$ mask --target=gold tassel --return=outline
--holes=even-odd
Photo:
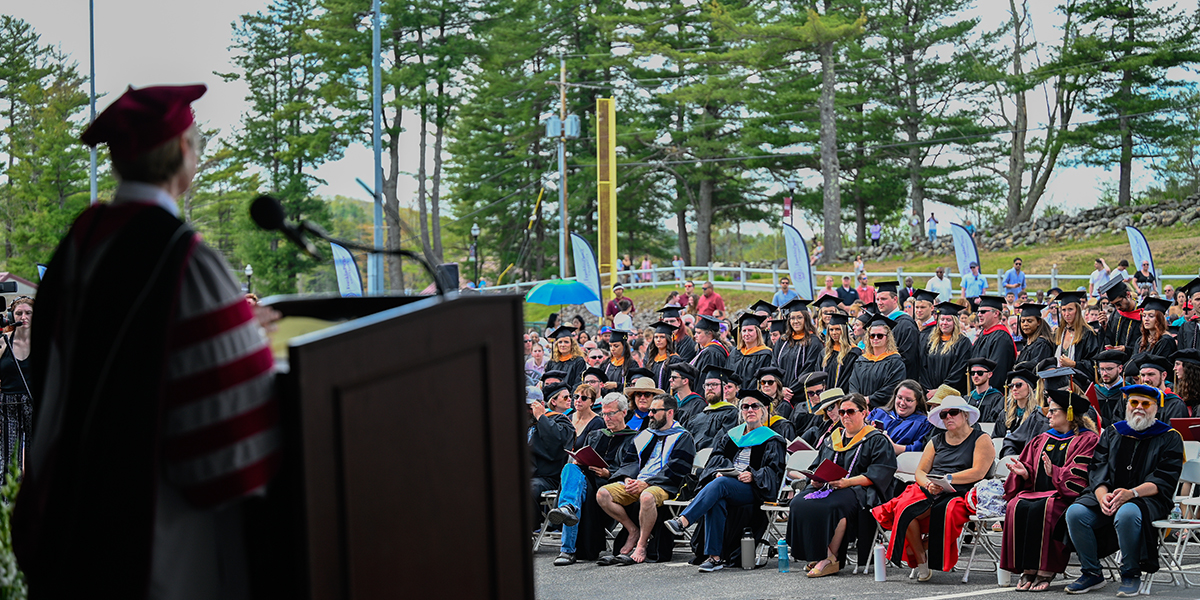
[[[1075,419],[1073,410],[1073,406],[1069,405],[1068,406],[1066,413],[1067,411],[1067,416],[1068,422],[1073,422]]]

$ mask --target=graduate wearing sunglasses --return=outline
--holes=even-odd
[[[871,511],[882,527],[891,531],[887,554],[889,560],[897,564],[906,559],[911,567],[918,567],[918,580],[922,582],[932,579],[932,569],[950,571],[958,561],[958,538],[967,520],[963,497],[979,481],[987,477],[994,466],[995,450],[990,437],[974,426],[979,418],[979,410],[958,396],[949,396],[927,418],[938,430],[926,445],[915,474],[915,480],[898,497]],[[931,475],[947,478],[954,491],[947,489],[930,479]],[[928,548],[921,536],[928,532]]]
[[[846,559],[846,546],[848,541],[856,538],[859,528],[875,529],[864,511],[890,497],[897,464],[892,442],[883,432],[864,421],[870,405],[862,394],[850,394],[841,398],[835,406],[843,428],[832,431],[829,443],[823,444],[817,457],[809,468],[814,471],[827,459],[848,471],[844,478],[828,482],[812,481],[794,497],[790,504],[787,538],[792,557],[805,562],[808,578],[822,577],[837,573]],[[867,555],[860,550],[859,562],[865,564]],[[860,544],[859,548],[870,548],[871,544]]]
[[[1166,518],[1174,505],[1173,496],[1182,471],[1184,460],[1183,440],[1178,432],[1157,418],[1164,402],[1162,390],[1147,385],[1132,385],[1122,388],[1126,398],[1125,419],[1105,429],[1094,452],[1088,478],[1088,487],[1067,510],[1065,519],[1072,544],[1081,563],[1082,576],[1065,589],[1071,593],[1081,593],[1104,587],[1108,581],[1102,576],[1101,559],[1119,549],[1122,557],[1120,567],[1121,585],[1117,596],[1133,596],[1139,592],[1142,572],[1154,573],[1159,569],[1158,532],[1150,523]]]
[[[740,559],[740,549],[737,543],[743,531],[753,523],[756,536],[760,539],[765,531],[765,519],[754,519],[762,502],[774,498],[783,475],[787,455],[785,439],[767,426],[770,398],[758,390],[740,390],[737,395],[741,423],[718,438],[708,461],[700,476],[701,489],[680,516],[664,523],[674,535],[682,535],[692,524],[703,523],[693,537],[693,547],[698,557],[704,559],[699,568],[700,572],[712,572]]]
[[[892,334],[893,320],[881,314],[872,315],[866,325],[868,338],[866,348],[856,362],[847,384],[848,392],[862,394],[868,398],[872,408],[882,407],[890,401],[896,385],[907,378],[905,362],[898,352],[896,340]]]

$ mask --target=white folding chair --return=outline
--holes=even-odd
[[[989,436],[993,434],[995,427],[995,423],[978,422],[978,424],[983,432]]]
[[[698,475],[705,467],[714,449],[710,447],[698,450],[693,460],[692,471],[693,475]],[[667,499],[664,504],[671,514],[672,518],[678,518],[683,511],[690,504],[690,500]],[[684,535],[678,542],[686,545],[690,544],[691,535],[690,531],[685,530]]]
[[[915,481],[915,473],[920,463],[923,453],[922,451],[910,451],[902,453],[897,456],[897,465],[896,478],[906,483],[910,483]]]
[[[1161,569],[1160,573],[1169,575],[1173,585],[1178,585],[1181,580],[1185,588],[1200,584],[1191,582],[1188,576],[1200,576],[1200,555],[1190,555],[1196,562],[1188,563],[1188,550],[1194,544],[1200,544],[1200,520],[1185,517],[1194,516],[1195,511],[1200,505],[1200,498],[1194,496],[1200,483],[1200,460],[1190,460],[1185,462],[1173,498],[1185,518],[1180,522],[1173,522],[1169,520],[1161,520],[1151,523],[1159,532],[1159,557],[1165,568]],[[1148,594],[1153,584],[1154,577],[1148,577],[1143,583],[1143,591]],[[1168,542],[1167,537],[1171,532],[1175,533],[1174,543]]]
[[[993,443],[995,451],[995,455],[998,459],[1000,457],[1003,448],[1004,438],[1000,437],[1001,438],[992,438]]]
[[[789,456],[786,465],[779,492],[775,502],[764,503],[760,507],[767,515],[768,520],[766,534],[769,543],[774,544],[780,539],[786,538],[786,533],[780,529],[781,517],[789,513],[789,506],[784,501],[784,496],[790,485],[791,481],[796,480],[789,476],[788,472],[808,468],[818,455],[818,451],[797,451]]]
[[[540,549],[540,545],[549,538],[556,538],[561,540],[561,532],[550,533],[548,530],[551,525],[549,518],[549,511],[557,507],[558,497],[558,490],[550,490],[542,493],[540,501],[541,506],[545,508],[544,512],[545,516],[538,532],[534,539],[533,548],[534,554]]]
[[[1200,460],[1200,441],[1184,441],[1185,460]]]

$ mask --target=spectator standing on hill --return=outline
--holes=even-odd
[[[912,238],[914,242],[919,241],[921,234],[920,228],[921,224],[919,215],[915,209],[910,218],[909,223],[910,225]]]
[[[869,304],[875,301],[875,288],[870,285],[866,274],[861,274],[859,277],[859,285],[856,289],[856,292],[860,301],[864,304]]]
[[[973,310],[977,307],[979,297],[983,295],[987,289],[987,278],[980,273],[979,264],[976,262],[971,262],[969,266],[969,273],[964,275],[960,285],[963,297],[969,301]]]
[[[723,319],[727,317],[726,308],[723,299],[719,294],[715,292],[712,281],[705,281],[702,286],[702,293],[697,302],[697,314],[703,316],[711,316],[717,319]]]
[[[976,228],[970,219],[967,219],[964,228],[970,237],[973,239],[975,238]]]
[[[842,276],[842,286],[837,291],[837,295],[840,301],[840,307],[844,310],[849,310],[849,307],[859,300],[857,292],[852,286],[850,276]]]
[[[1127,260],[1123,259],[1118,263],[1118,267],[1110,272],[1109,276],[1109,280],[1120,278],[1119,280],[1123,282],[1128,282],[1132,280],[1132,276],[1128,272],[1129,264]]]
[[[1018,257],[1013,260],[1013,267],[1005,273],[1002,282],[1002,290],[1005,294],[1012,293],[1014,297],[1018,296],[1025,290],[1026,284],[1025,274],[1022,270],[1023,263],[1022,258]]]
[[[779,281],[780,288],[773,296],[772,304],[778,307],[782,306],[794,299],[799,298],[798,292],[794,289],[790,287],[791,281],[789,276],[782,276]]]
[[[937,303],[948,302],[952,299],[953,286],[950,278],[945,276],[945,268],[940,266],[936,269],[935,276],[928,280],[925,289],[938,294]]]
[[[684,278],[684,262],[678,254],[673,256],[672,264],[674,271],[674,276],[677,281],[682,281]]]
[[[1096,298],[1100,296],[1100,288],[1108,281],[1110,270],[1107,266],[1103,258],[1095,258],[1094,265],[1095,268],[1090,277],[1089,284],[1088,293],[1090,297]]]
[[[1134,274],[1134,278],[1141,297],[1148,295],[1150,291],[1154,289],[1154,285],[1156,280],[1155,274],[1150,269],[1150,262],[1144,260],[1141,264],[1141,269]]]
[[[932,244],[936,243],[937,227],[939,222],[932,211],[929,218],[926,222],[927,226],[929,242]]]
[[[871,243],[872,246],[876,247],[880,246],[882,231],[883,227],[877,218],[874,223],[869,226]]]

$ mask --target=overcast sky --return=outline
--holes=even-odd
[[[240,82],[226,83],[212,73],[233,71],[230,56],[231,25],[240,15],[265,9],[267,0],[205,0],[201,2],[174,0],[100,0],[96,2],[96,93],[109,95],[97,102],[100,111],[130,84],[137,86],[162,83],[205,82],[209,87],[208,94],[194,105],[198,116],[209,127],[216,127],[227,133],[235,127],[245,107],[246,86]],[[83,75],[88,73],[89,47],[88,1],[84,0],[26,1],[7,0],[3,12],[30,22],[46,43],[57,45],[77,62]],[[1057,205],[1072,210],[1095,205],[1100,185],[1116,179],[1116,171],[1077,168],[1060,170],[1051,183],[1042,205]],[[350,148],[342,160],[322,167],[316,174],[328,182],[316,190],[318,194],[368,198],[355,181],[356,176],[370,183],[372,160],[370,150],[360,144]],[[1043,43],[1052,43],[1058,34],[1054,27],[1057,20],[1043,0],[1032,0],[1038,39]],[[1007,16],[1007,2],[979,0],[979,12],[989,30]],[[401,158],[402,171],[416,172],[416,135],[409,134],[400,147],[409,149]],[[932,206],[944,228],[961,217],[954,208],[936,205]],[[1152,182],[1152,174],[1140,168],[1135,171],[1134,189],[1143,188]],[[400,187],[402,202],[416,194],[411,177]],[[1044,108],[1031,107],[1031,123],[1044,122]],[[545,93],[557,93],[549,86]],[[370,2],[363,0],[366,11]]]

